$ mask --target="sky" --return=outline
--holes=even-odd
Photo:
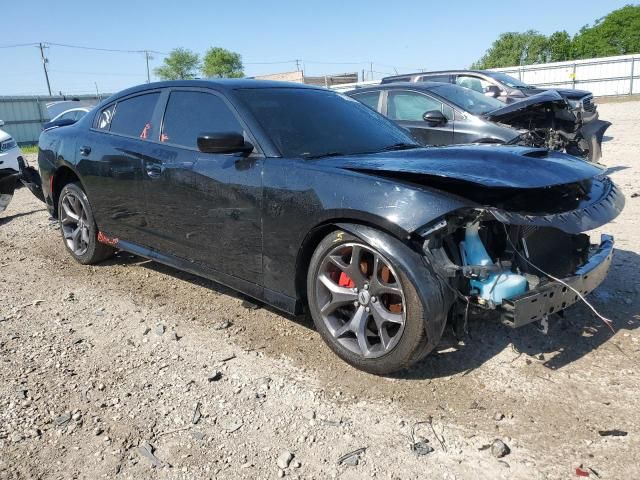
[[[247,76],[296,70],[296,58],[308,76],[370,70],[373,61],[374,78],[403,72],[467,67],[482,56],[501,32],[533,29],[545,34],[564,29],[573,34],[584,26],[633,0],[534,1],[526,3],[489,0],[436,2],[426,0],[397,2],[376,0],[270,1],[237,0],[221,2],[216,1],[116,0],[97,2],[82,0],[5,0],[2,10],[3,26],[0,32],[0,95],[46,94],[47,90],[39,49],[34,46],[9,47],[16,44],[45,43],[52,91],[68,94],[111,93],[147,81],[145,57],[141,50],[152,50],[151,70],[161,64],[165,53],[176,47],[185,47],[201,54],[214,45],[241,53]],[[58,46],[53,43],[107,49],[132,50],[130,53],[87,50]]]

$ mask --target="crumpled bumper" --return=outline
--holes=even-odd
[[[588,151],[587,160],[593,162],[598,162],[602,156],[602,142],[605,131],[611,126],[611,122],[596,119],[584,124],[579,133],[581,137],[582,137],[578,143],[579,147],[584,151]]]
[[[503,301],[499,308],[503,322],[513,327],[519,327],[543,318],[566,308],[579,300],[579,296],[572,289],[557,281],[551,281],[522,295]],[[603,234],[601,238],[601,243],[586,263],[578,268],[573,276],[561,280],[584,296],[591,292],[601,284],[606,277],[612,261],[614,245],[614,240],[612,236]]]
[[[0,213],[6,209],[13,197],[14,191],[22,185],[29,189],[37,198],[44,202],[44,195],[42,189],[42,183],[41,178],[37,170],[27,165],[21,157],[18,157],[18,161],[20,170],[19,172],[13,169],[0,169]]]

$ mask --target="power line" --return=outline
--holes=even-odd
[[[160,55],[170,55],[165,52],[156,51],[152,50],[133,50],[121,49],[105,48],[93,47],[77,45],[58,43],[50,42],[44,42],[48,45],[56,46],[60,47],[86,50],[97,51],[112,52],[125,53],[129,53],[144,54],[145,52],[152,53]]]
[[[280,61],[262,62],[249,62],[243,61],[242,63],[245,65],[271,65],[280,64],[295,63],[299,61],[300,60],[288,60],[284,61]]]
[[[25,44],[20,44],[4,45],[0,45],[0,48],[4,48],[2,49],[9,48],[27,47],[32,46],[37,46],[40,44],[36,43],[23,43]]]

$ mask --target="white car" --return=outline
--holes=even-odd
[[[77,107],[65,111],[59,114],[52,119],[48,122],[43,125],[43,130],[47,130],[51,128],[69,125],[76,122],[85,116],[92,108],[86,107]]]
[[[33,168],[28,166],[16,141],[6,132],[0,129],[0,212],[4,211],[11,200],[15,189],[25,185],[39,198],[43,200],[40,177],[37,171]],[[4,121],[0,120],[0,127],[4,126]]]
[[[20,175],[20,168],[19,157],[21,158],[21,151],[14,139],[7,133],[0,129],[0,212],[4,211],[11,199]],[[0,127],[4,126],[4,121],[0,120]]]

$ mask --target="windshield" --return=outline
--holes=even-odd
[[[368,153],[392,149],[396,146],[416,143],[408,133],[381,115],[352,98],[330,91],[300,88],[259,88],[257,89],[240,89],[235,92],[243,101],[283,155],[287,157],[314,157],[343,154]]]
[[[451,84],[444,84],[431,88],[431,91],[445,99],[456,106],[475,115],[481,115],[497,109],[503,107],[504,103],[492,97],[487,96],[474,90]]]
[[[535,88],[531,86],[526,84],[520,80],[503,73],[497,72],[486,72],[488,75],[511,88],[521,89],[522,88],[526,89]]]

